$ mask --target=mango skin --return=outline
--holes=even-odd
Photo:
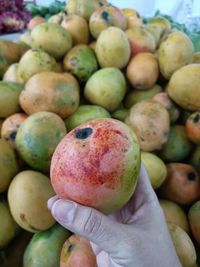
[[[10,183],[13,178],[17,173],[19,170],[19,168],[16,155],[14,150],[5,140],[1,139],[0,140],[0,193],[6,191]]]
[[[167,223],[172,223],[177,225],[183,229],[183,230],[189,234],[190,232],[189,228],[189,224],[185,211],[179,205],[172,201],[165,199],[159,199],[159,202],[164,213]]]
[[[15,140],[17,132],[19,128],[22,123],[28,116],[24,113],[16,113],[10,116],[6,119],[4,121],[2,125],[1,131],[1,135],[2,139],[6,140],[14,149],[15,147]]]
[[[90,31],[92,35],[95,39],[97,39],[100,33],[107,28],[111,26],[114,26],[119,28],[125,31],[128,25],[128,21],[127,18],[124,13],[120,9],[115,6],[109,5],[105,5],[95,10],[91,16],[89,21],[89,25]]]
[[[7,70],[4,74],[3,79],[1,80],[6,81],[19,83],[21,82],[19,77],[18,76],[18,67],[19,63],[14,63],[10,65]]]
[[[170,123],[169,114],[165,108],[159,103],[155,101],[151,100],[145,100],[147,101],[142,101],[132,106],[130,110],[128,115],[125,120],[125,123],[131,127],[137,136],[142,150],[147,152],[151,152],[156,150],[160,150],[167,141]]]
[[[147,90],[131,90],[126,96],[124,103],[126,108],[130,108],[135,104],[141,101],[150,99],[151,98],[155,95],[161,92],[162,92],[162,87],[156,84],[155,85]]]
[[[59,142],[64,136],[66,133],[66,128],[64,123],[62,119],[57,115],[53,113],[49,112],[37,112],[28,117],[24,122],[19,129],[17,133],[16,140],[16,146],[17,150],[24,161],[35,170],[41,171],[45,173],[49,173],[51,158],[56,147]]]
[[[191,156],[190,160],[190,164],[192,164],[200,174],[200,146],[196,146],[196,147]]]
[[[141,160],[145,167],[149,176],[152,187],[155,189],[159,188],[162,184],[166,178],[167,174],[167,169],[163,161],[157,156],[152,153],[146,152],[141,152]]]
[[[170,163],[166,165],[167,167],[167,177],[162,185],[159,189],[158,193],[161,198],[165,198],[169,200],[173,201],[182,206],[187,206],[192,204],[199,199],[200,195],[200,178],[198,174],[192,165],[187,164],[183,163]]]
[[[122,101],[125,95],[126,91],[126,81],[124,75],[119,69],[110,67],[111,68],[104,68],[99,70],[92,75],[88,80],[85,86],[84,91],[84,95],[85,97],[90,103],[95,104],[101,106],[109,111],[115,111]]]
[[[31,32],[32,45],[30,46],[33,48],[39,48],[43,50],[49,54],[57,59],[59,59],[63,57],[69,50],[72,46],[72,38],[70,33],[61,26],[59,24],[47,22],[43,22],[45,23],[38,24]]]
[[[0,118],[5,118],[17,112],[20,112],[21,110],[19,103],[19,96],[21,92],[23,89],[23,85],[22,85],[18,83],[2,81],[0,81],[0,96],[1,94],[0,103]]]
[[[169,229],[170,233],[176,252],[183,267],[192,267],[195,265],[197,257],[194,245],[191,239],[187,233],[181,228],[178,226],[174,224],[168,224]]]
[[[61,118],[65,118],[72,114],[77,109],[79,105],[80,95],[80,90],[79,85],[77,81],[74,76],[69,73],[57,73],[50,71],[46,71],[44,72],[38,73],[29,79],[19,97],[20,104],[23,110],[29,115],[38,112],[43,111],[47,111],[55,113],[61,117]]]
[[[28,245],[25,251],[23,259],[23,266],[26,267],[59,267],[60,257],[61,250],[64,242],[71,234],[69,231],[58,224],[53,225],[50,229],[36,233],[34,235]]]
[[[156,48],[156,43],[154,38],[152,34],[143,27],[132,27],[134,28],[130,28],[125,31],[126,34],[129,39],[130,44],[131,48],[131,53],[133,56],[139,53],[146,52],[151,52],[151,53],[155,52]]]
[[[65,120],[65,124],[68,131],[70,131],[83,123],[88,122],[86,121],[92,120],[98,118],[109,118],[111,117],[108,111],[102,107],[95,105],[82,105],[78,107],[78,108],[73,114],[66,119]]]
[[[153,87],[157,80],[159,75],[159,70],[158,63],[156,57],[151,53],[146,53],[148,52],[144,53],[140,53],[131,58],[126,70],[126,75],[129,81],[133,87],[140,90],[144,90]]]
[[[72,37],[72,41],[74,46],[80,44],[88,44],[90,39],[89,26],[87,21],[82,17],[78,15],[74,14],[70,15],[65,15],[62,21],[61,26],[65,29],[70,33]]]
[[[24,229],[30,232],[37,232],[45,230],[49,228],[54,225],[55,221],[47,207],[47,200],[55,194],[51,185],[50,181],[48,177],[39,172],[34,171],[30,170],[26,170],[19,173],[15,176],[10,185],[8,191],[8,201],[10,210],[13,217],[17,224]]]
[[[178,69],[172,76],[167,86],[167,91],[171,99],[175,102],[182,108],[191,111],[196,111],[200,109],[200,64],[190,64]]]
[[[0,249],[5,248],[11,241],[15,236],[17,227],[17,225],[12,216],[9,210],[8,203],[4,201],[0,201],[0,214],[1,218],[0,225]]]
[[[73,266],[80,267],[84,266],[91,267],[97,267],[96,257],[93,251],[89,241],[82,237],[75,234],[74,234],[68,238],[63,245],[61,252],[60,259],[60,267],[68,267]]]
[[[189,210],[188,217],[190,225],[193,235],[195,239],[198,243],[199,245],[200,243],[200,201],[198,201],[192,205]]]
[[[19,61],[21,55],[21,51],[18,45],[14,42],[6,40],[0,40],[0,79],[1,79],[10,65]]]
[[[63,65],[64,65],[64,69],[69,72],[76,76],[80,82],[86,82],[89,78],[98,68],[98,66],[95,54],[93,50],[89,46],[85,45],[79,45],[75,46],[68,52],[64,58]]]
[[[178,31],[169,34],[167,38],[162,42],[161,43],[158,50],[158,60],[160,68],[160,70],[163,76],[168,80],[169,80],[173,73],[178,70],[183,66],[192,63],[194,50],[194,47],[191,40],[190,41],[189,37],[182,32]]]
[[[95,50],[97,58],[99,63],[102,68],[109,67],[115,67],[121,69],[123,69],[127,65],[131,55],[131,50],[128,38],[124,32],[120,29],[116,27],[110,27],[102,31],[97,40]]]
[[[135,190],[140,164],[140,150],[138,141],[134,133],[128,126],[121,122],[113,119],[104,118],[92,120],[81,125],[70,132],[64,137],[57,147],[52,158],[50,175],[51,177],[51,182],[56,193],[60,198],[73,200],[77,202],[97,209],[107,214],[111,213],[121,208],[130,198]]]
[[[57,71],[58,65],[57,67],[57,63],[54,58],[44,51],[40,49],[30,49],[23,55],[18,64],[17,71],[17,76],[19,80],[21,83],[25,83],[34,75],[41,72],[48,71]],[[32,62],[31,63],[31,64],[28,63]]]
[[[198,111],[193,113],[192,113],[191,117],[190,115],[186,122],[186,132],[189,139],[194,143],[198,145],[200,145],[200,112]]]
[[[80,0],[76,1],[72,0],[68,0],[70,1],[67,1],[65,9],[68,15],[69,14],[74,14],[79,15],[87,20],[89,20],[90,17],[95,10],[103,5],[105,5],[107,4],[107,0]]]
[[[193,145],[188,138],[186,132],[186,130],[185,126],[176,124],[170,127],[170,129],[169,134],[167,142],[159,152],[159,155],[164,161],[169,162],[180,162],[187,158],[191,152],[193,148]]]

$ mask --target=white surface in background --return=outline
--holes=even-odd
[[[130,7],[134,8],[143,16],[151,16],[155,14],[155,11],[159,9],[163,14],[167,14],[170,15],[176,20],[180,22],[184,22],[185,18],[184,1],[185,0],[109,0],[107,1],[121,8]],[[193,16],[200,16],[200,0],[193,0]],[[36,0],[36,3],[40,5],[46,5],[46,6],[50,5],[53,1],[54,0]],[[65,2],[65,0],[61,0],[59,1]]]

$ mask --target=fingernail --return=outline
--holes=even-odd
[[[76,203],[69,201],[59,200],[53,205],[52,212],[53,215],[56,219],[57,220],[64,223],[71,223],[73,220],[75,215],[76,207]]]

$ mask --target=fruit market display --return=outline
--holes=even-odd
[[[135,9],[127,8],[122,10],[115,6],[109,5],[106,0],[68,0],[62,11],[58,10],[51,16],[44,18],[35,16],[29,23],[27,32],[14,42],[5,40],[0,40],[0,219],[0,267],[70,267],[96,267],[96,259],[89,242],[56,223],[47,207],[47,200],[55,194],[64,199],[70,199],[95,208],[106,214],[114,212],[124,206],[135,191],[141,161],[147,170],[151,184],[157,195],[166,218],[174,245],[183,267],[200,266],[200,194],[200,55],[194,42],[183,28],[177,29],[169,18],[158,16],[144,21]]]

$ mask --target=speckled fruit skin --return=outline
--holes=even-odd
[[[136,136],[130,128],[122,122],[113,119],[105,118],[90,121],[81,125],[70,132],[64,137],[57,147],[53,155],[51,163],[51,182],[55,191],[60,198],[65,199],[69,199],[85,205],[93,207],[107,214],[111,213],[121,208],[130,198],[135,190],[140,164],[140,150],[138,141]]]

